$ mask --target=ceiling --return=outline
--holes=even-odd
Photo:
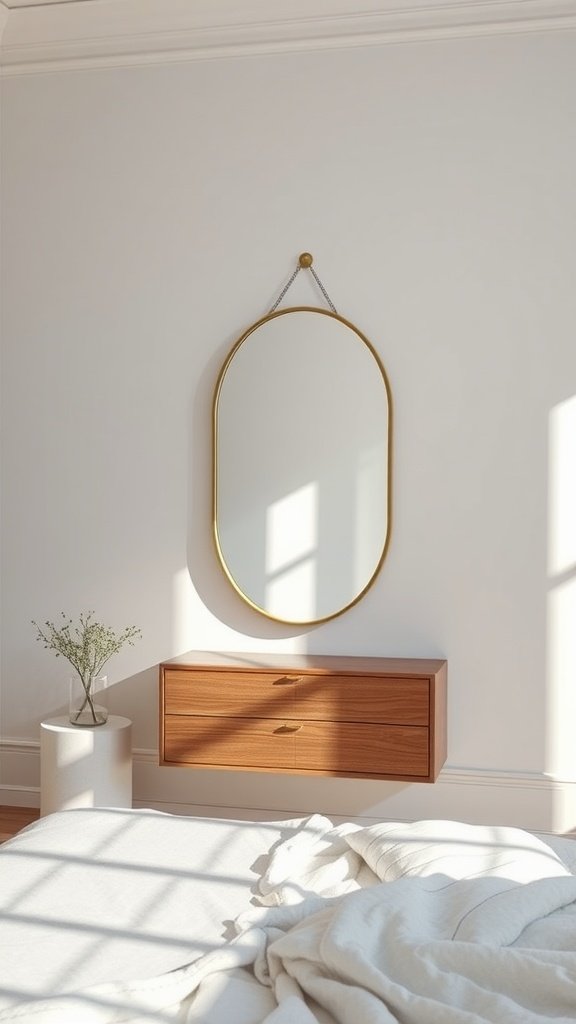
[[[82,3],[91,2],[91,0],[2,0],[4,6],[10,9],[14,9],[26,7],[37,7],[50,4],[75,3]]]
[[[576,30],[576,0],[63,0],[61,0],[0,0],[0,77],[98,67],[123,67],[253,55],[330,49],[549,30]]]

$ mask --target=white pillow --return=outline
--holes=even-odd
[[[457,879],[491,876],[526,882],[547,877],[571,875],[570,871],[552,849],[534,835],[518,828],[474,825],[448,820],[425,820],[412,823],[391,822],[382,823],[362,829],[347,836],[346,840],[352,849],[361,855],[381,881],[390,881],[407,876],[423,877],[438,873]]]

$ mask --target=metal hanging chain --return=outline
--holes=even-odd
[[[276,301],[269,310],[269,314],[275,311],[278,306],[282,300],[298,274],[302,268],[299,264],[296,269],[291,276],[289,280],[281,292]]]
[[[275,311],[293,283],[300,270],[307,269],[311,272],[327,303],[333,312],[337,315],[337,311],[321,281],[312,266],[313,258],[311,254],[307,253],[302,253],[299,257],[298,265],[277,299],[269,311],[269,315]]]
[[[327,293],[323,285],[313,267],[310,265],[309,269],[316,281],[322,293],[328,304],[334,313],[337,313],[336,307],[335,307]]]

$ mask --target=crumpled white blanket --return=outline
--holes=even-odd
[[[552,876],[546,877],[546,861],[537,864],[541,850],[530,850],[533,880],[519,881],[502,875],[455,878],[441,874],[407,877],[334,896],[309,896],[300,902],[252,909],[237,921],[239,933],[233,942],[169,974],[139,982],[99,986],[74,995],[23,1005],[0,1014],[0,1021],[24,1024],[168,1024],[341,1024],[542,1024],[576,1022],[576,877],[552,867]],[[319,882],[338,889],[329,855],[320,822],[310,845],[329,872]],[[357,883],[363,863],[347,858],[340,833],[332,838],[332,859],[347,864]],[[323,866],[313,856],[309,861],[299,849],[300,878]],[[269,864],[278,874],[280,890],[283,886],[281,865],[286,849]],[[366,837],[374,855],[377,833]],[[359,847],[358,830],[348,833]],[[271,870],[265,884],[273,893]],[[349,889],[351,877],[342,877],[342,884]]]
[[[479,877],[503,877],[522,882],[571,873],[549,845],[531,833],[515,827],[474,825],[452,820],[421,820],[413,822],[382,822],[366,827],[351,823],[335,826],[324,816],[317,814],[304,821],[297,833],[272,851],[267,867],[258,883],[261,904],[273,906],[297,903],[308,895],[336,896],[384,881],[391,881],[404,877],[422,877],[439,872],[456,879]]]
[[[378,877],[371,869],[362,854],[351,848],[350,841],[353,834],[365,831],[361,826],[350,822],[335,826],[324,815],[314,814],[304,821],[301,827],[295,834],[272,851],[268,864],[258,883],[259,902],[267,907],[299,903],[309,895],[336,896],[378,883]]]

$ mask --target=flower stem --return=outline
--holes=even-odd
[[[75,712],[71,720],[72,724],[77,724],[87,705],[89,705],[93,724],[99,724],[93,700],[90,691],[90,684],[86,684],[82,678],[81,681],[85,694],[81,706]]]

